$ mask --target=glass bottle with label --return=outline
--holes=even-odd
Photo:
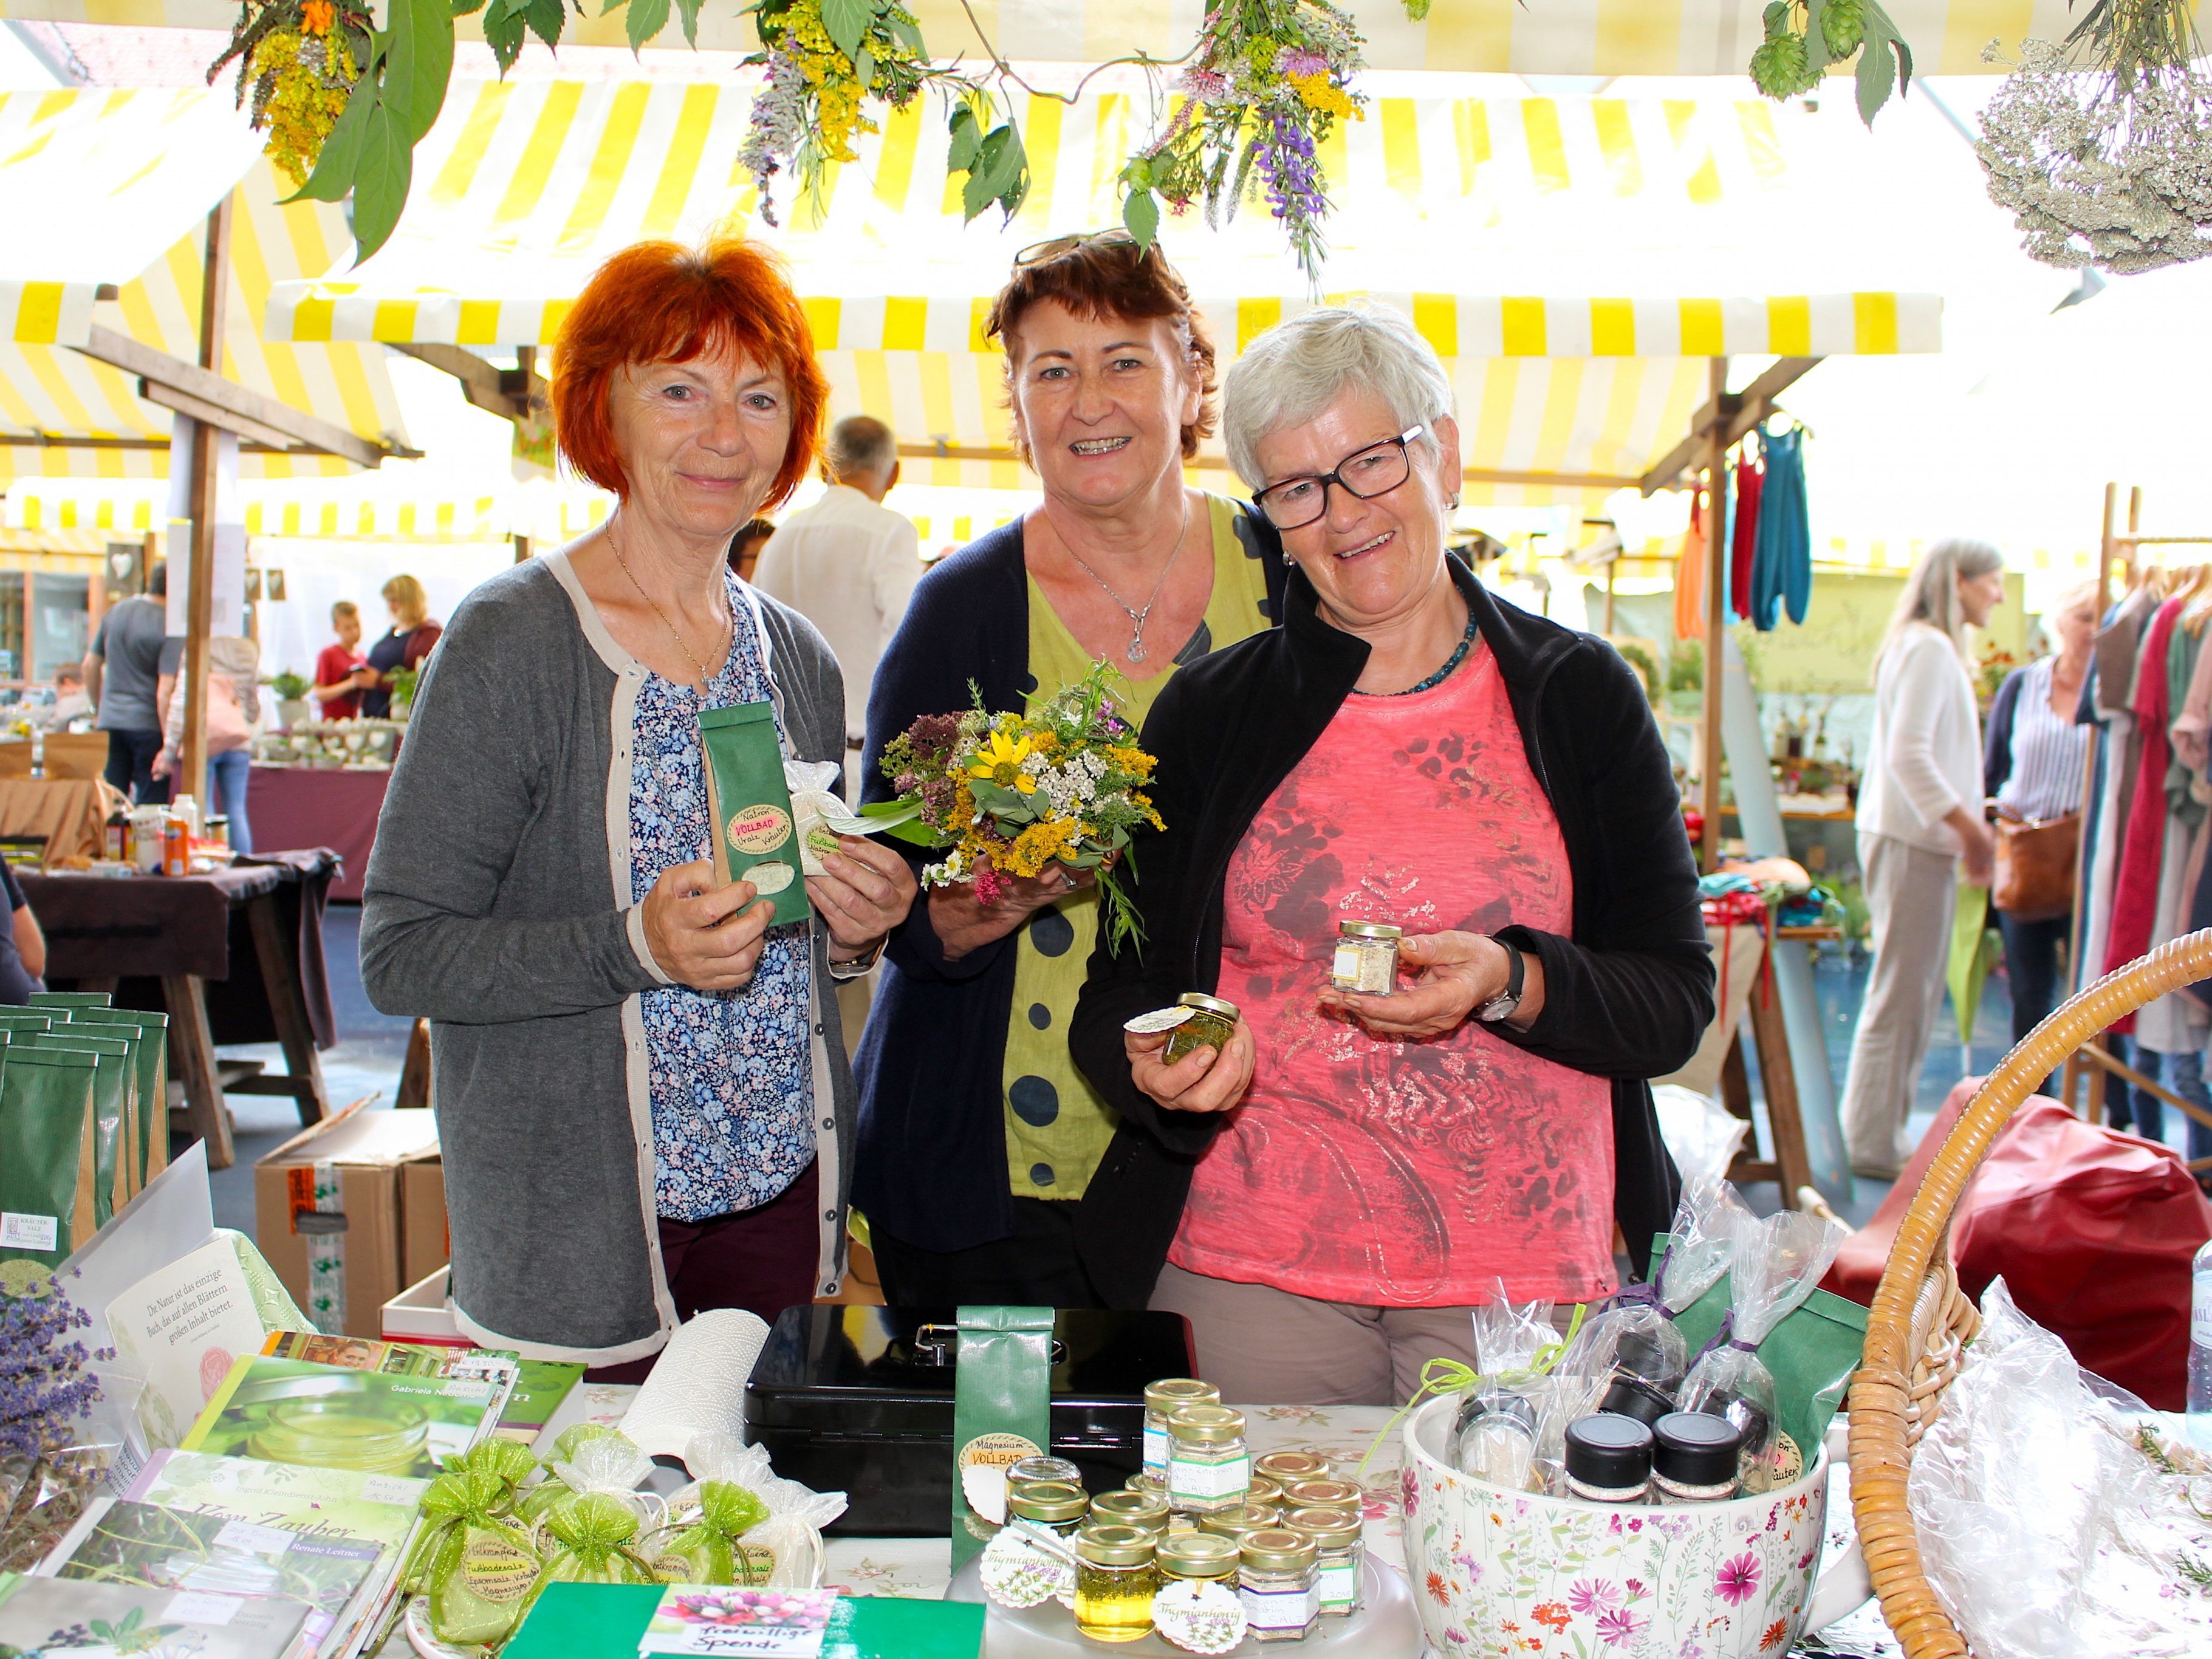
[[[1323,1616],[1351,1616],[1360,1606],[1364,1524],[1359,1516],[1340,1510],[1309,1509],[1291,1510],[1284,1516],[1283,1526],[1313,1540],[1318,1553],[1317,1587]]]
[[[1255,1533],[1244,1538],[1240,1549],[1240,1596],[1247,1617],[1249,1638],[1259,1643],[1300,1641],[1316,1629],[1320,1617],[1319,1551],[1312,1537],[1279,1527]]]
[[[1077,1533],[1074,1541],[1078,1561],[1073,1609],[1077,1629],[1086,1638],[1112,1643],[1136,1641],[1152,1632],[1152,1601],[1163,1583],[1154,1560],[1155,1541],[1152,1534],[1131,1526],[1088,1525]]]
[[[1339,938],[1333,955],[1331,983],[1339,991],[1387,995],[1395,992],[1401,928],[1392,925],[1344,920],[1338,926]]]
[[[1236,1004],[1217,997],[1194,992],[1183,994],[1178,1000],[1179,1006],[1191,1011],[1188,1018],[1171,1030],[1163,1056],[1164,1063],[1172,1064],[1202,1047],[1211,1046],[1220,1053],[1232,1039],[1240,1012]]]
[[[1251,1478],[1251,1462],[1245,1437],[1245,1418],[1241,1412],[1218,1404],[1183,1405],[1170,1414],[1169,1496],[1173,1508],[1200,1515],[1244,1505]]]
[[[1219,1389],[1212,1384],[1189,1378],[1168,1378],[1154,1382],[1146,1388],[1142,1453],[1144,1474],[1166,1480],[1170,1446],[1168,1415],[1182,1406],[1196,1404],[1220,1405]]]

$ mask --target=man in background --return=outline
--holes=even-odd
[[[921,571],[917,533],[909,520],[880,505],[900,476],[894,433],[884,422],[863,414],[840,420],[831,429],[823,468],[830,488],[817,503],[787,518],[761,553],[752,585],[802,613],[821,630],[839,661],[844,680],[847,727],[846,780],[848,799],[858,800],[858,772],[871,686],[877,663],[901,621]]]
[[[86,691],[98,706],[97,728],[109,733],[109,753],[104,774],[108,783],[139,805],[162,804],[169,799],[168,784],[154,781],[150,769],[163,744],[161,720],[156,707],[156,689],[167,626],[167,568],[165,562],[152,568],[145,594],[129,598],[106,610],[82,666]]]

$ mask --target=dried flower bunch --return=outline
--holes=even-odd
[[[2094,265],[2118,274],[2142,271],[2203,258],[2212,246],[2212,79],[2191,66],[2199,49],[2186,0],[2098,0],[2063,44],[2026,40],[2018,66],[1996,91],[1982,118],[1983,140],[1977,145],[1993,201],[2013,212],[2030,257],[2063,269]],[[1995,42],[1984,58],[1998,61]]]
[[[104,1474],[100,1454],[81,1444],[84,1416],[101,1395],[98,1380],[86,1368],[93,1356],[70,1334],[90,1325],[89,1316],[70,1302],[45,1267],[20,1260],[0,1263],[0,1571],[28,1571],[47,1554],[100,1490]]]
[[[251,100],[252,126],[270,134],[264,154],[299,186],[305,184],[368,59],[373,20],[367,9],[331,0],[246,0],[230,43],[206,73],[210,85],[228,63],[237,60],[237,97],[242,107]]]

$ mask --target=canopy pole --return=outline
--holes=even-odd
[[[1700,800],[1704,823],[1699,863],[1706,873],[1717,869],[1722,826],[1721,773],[1723,760],[1723,637],[1727,609],[1728,513],[1725,466],[1727,357],[1715,356],[1709,361],[1709,408],[1714,414],[1704,438],[1707,500],[1705,523],[1706,533],[1705,641],[1704,649],[1702,767]]]
[[[212,618],[214,562],[220,469],[217,459],[217,428],[198,421],[192,447],[190,483],[191,520],[185,648],[183,668],[185,703],[179,793],[191,793],[204,817],[208,810],[206,736],[207,669]],[[231,199],[228,191],[210,214],[206,224],[199,332],[199,367],[220,376],[227,310]]]

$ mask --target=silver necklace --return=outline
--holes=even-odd
[[[699,693],[702,699],[709,695],[714,678],[693,652],[667,613],[642,586],[627,563],[615,538],[611,520],[606,532],[609,547],[626,577],[659,617],[698,675]],[[733,638],[734,621],[733,617],[731,639],[723,642],[720,655],[726,659]],[[724,638],[718,629],[718,639]]]
[[[1132,639],[1124,654],[1132,664],[1143,661],[1147,654],[1142,637],[1146,624],[1184,544],[1192,516],[1186,492],[1182,522],[1177,540],[1154,588],[1141,610],[1133,608],[1062,538],[1062,544],[1077,563],[1085,569],[1132,622],[1133,629]]]

